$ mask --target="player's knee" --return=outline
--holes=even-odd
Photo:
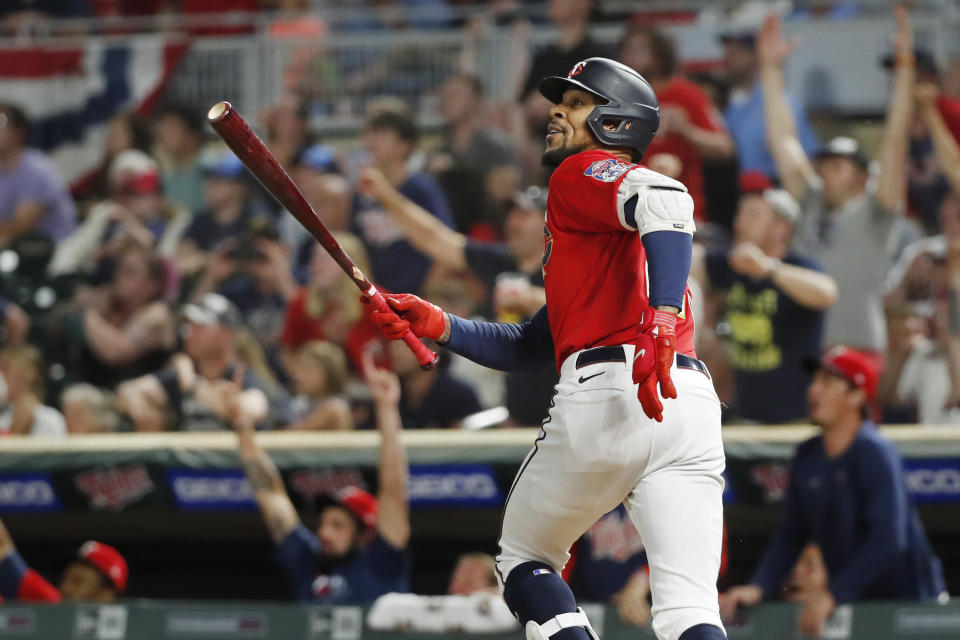
[[[574,596],[559,574],[546,564],[539,562],[525,562],[515,567],[506,578],[503,593],[504,599],[511,611],[525,627],[528,640],[588,640],[596,639],[582,610],[578,610]]]
[[[689,628],[681,634],[678,640],[726,640],[726,636],[720,628],[711,624],[698,624]]]

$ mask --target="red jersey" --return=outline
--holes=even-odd
[[[547,309],[558,369],[571,353],[587,348],[630,343],[635,339],[641,314],[648,306],[648,289],[646,271],[646,257],[639,232],[622,219],[622,203],[618,203],[618,192],[628,173],[635,171],[645,172],[652,179],[677,183],[640,165],[621,162],[614,156],[602,150],[591,150],[566,158],[554,172],[549,183],[545,232],[544,274]],[[693,342],[694,321],[689,309],[691,293],[688,285],[684,295],[684,306],[677,323],[677,352],[695,357]]]
[[[721,116],[706,93],[695,84],[683,78],[673,77],[663,86],[655,90],[661,109],[678,108],[684,111],[691,124],[700,129],[716,132],[725,131],[725,126]],[[704,219],[706,212],[704,199],[702,170],[703,160],[699,151],[678,132],[655,136],[644,155],[646,161],[659,153],[668,153],[677,156],[683,165],[678,180],[685,185],[694,201],[694,209],[697,219]]]

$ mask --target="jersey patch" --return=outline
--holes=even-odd
[[[585,170],[584,175],[592,177],[597,180],[603,182],[614,182],[623,174],[637,165],[621,162],[615,159],[610,158],[597,161],[592,164]]]

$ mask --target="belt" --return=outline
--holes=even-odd
[[[582,351],[577,357],[576,364],[577,369],[593,364],[607,362],[626,363],[626,357],[622,345],[598,347]],[[699,360],[683,354],[676,354],[676,363],[678,368],[697,370],[710,378],[709,372],[705,364]]]

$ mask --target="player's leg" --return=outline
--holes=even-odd
[[[560,573],[568,558],[568,551],[573,542],[602,515],[614,507],[629,490],[629,486],[617,487],[617,478],[609,473],[574,473],[564,463],[567,446],[556,424],[552,424],[521,467],[505,506],[497,565],[498,575],[503,585],[505,602],[524,626],[528,640],[596,640],[585,615],[578,609],[573,595]]]
[[[626,501],[630,516],[643,539],[649,563],[654,631],[660,640],[711,640],[725,638],[719,614],[716,584],[721,558],[723,519],[722,504],[724,457],[720,435],[719,404],[708,380],[698,372],[682,371],[674,374],[679,398],[665,406],[664,422],[656,427],[655,444],[648,469]]]

